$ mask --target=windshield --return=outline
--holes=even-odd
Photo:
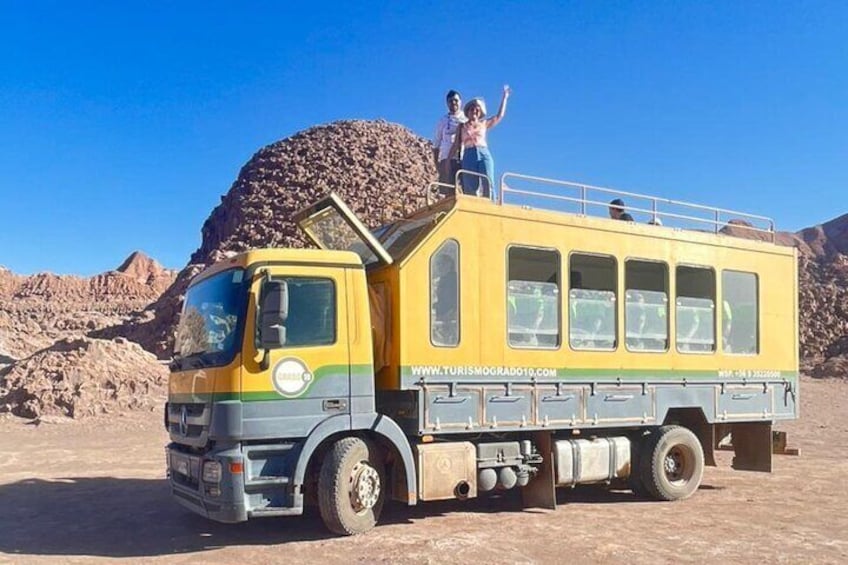
[[[242,286],[244,271],[240,269],[224,271],[189,288],[187,292],[175,342],[175,354],[182,358],[200,355],[212,355],[211,362],[228,362],[235,350],[237,339],[237,328],[242,309],[243,293]]]

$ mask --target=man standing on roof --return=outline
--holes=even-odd
[[[450,90],[446,96],[447,114],[441,117],[437,125],[434,140],[434,157],[437,167],[440,183],[454,185],[456,172],[459,168],[459,160],[450,156],[451,151],[457,131],[458,126],[468,120],[461,110],[461,96],[456,90]]]
[[[623,199],[617,198],[610,202],[609,207],[609,214],[610,218],[620,220],[633,222],[634,220],[632,216],[628,213],[624,211],[625,209],[625,205]]]

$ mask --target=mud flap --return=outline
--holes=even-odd
[[[732,424],[731,435],[734,452],[732,467],[737,470],[772,472],[772,425],[769,421],[765,423],[742,423]]]
[[[690,425],[690,429],[698,438],[701,444],[703,451],[705,465],[714,467],[717,466],[714,449],[717,443],[715,430],[715,426],[704,422]]]
[[[536,475],[521,491],[524,508],[539,508],[555,510],[557,506],[556,502],[555,479],[553,464],[553,446],[550,432],[538,432],[532,435],[531,439],[544,459]]]

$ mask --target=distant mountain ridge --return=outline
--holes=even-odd
[[[825,223],[803,229],[795,234],[801,242],[798,248],[807,253],[817,257],[831,258],[840,255],[848,255],[848,212]]]
[[[60,339],[79,336],[84,332],[111,326],[120,322],[130,313],[142,310],[161,295],[175,280],[176,272],[165,268],[142,252],[136,251],[126,258],[117,269],[88,277],[42,273],[27,276],[15,274],[7,269],[0,269],[0,353],[4,358],[19,359],[28,356]]]

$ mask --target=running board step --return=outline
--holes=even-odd
[[[299,508],[269,507],[259,508],[249,511],[249,517],[261,517],[284,516],[302,515],[304,509]]]
[[[247,489],[263,487],[274,487],[288,485],[291,481],[290,477],[282,476],[261,476],[263,477],[258,477],[245,481],[245,488]]]

